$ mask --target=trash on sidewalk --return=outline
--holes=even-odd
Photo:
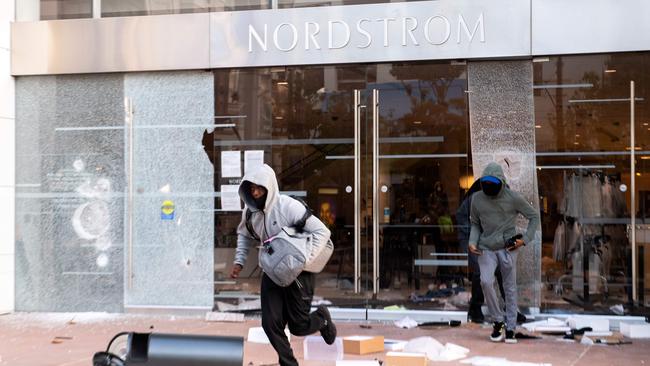
[[[552,366],[552,364],[546,363],[542,363],[520,362],[510,361],[505,358],[491,357],[479,356],[470,358],[460,361],[460,363],[465,364],[470,364],[474,366]]]
[[[422,353],[426,354],[427,358],[432,361],[452,361],[465,358],[470,351],[470,350],[461,346],[452,343],[448,343],[443,346],[440,342],[431,337],[419,337],[409,341],[404,348],[404,352],[417,353]]]
[[[567,319],[567,325],[573,329],[579,329],[588,327],[592,329],[591,331],[599,332],[610,331],[610,326],[609,319],[601,316],[594,316],[576,315]]]
[[[624,322],[620,322],[620,330],[623,335],[628,338],[639,339],[650,338],[650,324],[646,323],[638,323]]]
[[[342,360],[336,362],[336,366],[380,366],[379,362],[376,360]]]
[[[245,317],[243,313],[223,312],[206,312],[205,322],[245,322]]]
[[[52,339],[51,343],[56,344],[58,344],[62,343],[67,340],[72,340],[73,338],[74,337],[64,336],[56,336]]]
[[[582,336],[581,341],[580,339],[580,344],[581,344],[585,345],[590,346],[594,345],[594,341],[590,338],[586,336]]]
[[[270,344],[270,342],[264,331],[262,327],[251,327],[248,332],[247,341],[253,343]],[[285,333],[289,341],[291,340],[291,335],[289,330],[285,327]]]
[[[625,313],[624,308],[622,304],[616,304],[618,305],[614,305],[609,308],[614,314],[619,315],[624,315]]]
[[[343,345],[344,353],[348,354],[361,355],[372,353],[384,352],[384,336],[350,336],[343,338]]]
[[[417,325],[421,327],[432,326],[443,326],[456,327],[461,326],[462,322],[458,320],[451,320],[447,321],[442,321],[426,322],[420,323]]]
[[[304,360],[315,360],[332,361],[343,360],[343,355],[344,355],[342,338],[336,338],[335,342],[331,345],[326,344],[321,336],[306,336],[303,343]]]
[[[422,353],[393,352],[388,352],[384,361],[383,366],[427,366],[428,361],[426,355]]]
[[[387,351],[403,351],[408,341],[389,339],[385,339],[384,342],[384,350]]]
[[[564,333],[570,331],[571,329],[565,321],[559,319],[553,318],[549,318],[545,320],[525,323],[521,326],[530,332],[551,333]]]
[[[416,327],[418,326],[418,322],[411,318],[407,316],[400,320],[394,322],[395,326],[399,328],[407,329],[411,329]]]
[[[399,305],[390,305],[392,306],[387,306],[383,308],[383,310],[394,311],[408,310],[403,306]]]
[[[261,310],[261,300],[257,299],[256,300],[244,301],[237,305],[234,305],[219,301],[216,302],[217,308],[220,312],[241,312],[254,311]]]
[[[520,332],[516,332],[518,333],[515,333],[515,339],[544,339],[540,336]]]

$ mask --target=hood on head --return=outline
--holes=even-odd
[[[505,176],[502,167],[498,164],[494,162],[492,162],[487,165],[483,171],[482,177],[491,176],[493,176],[499,178],[502,182],[504,186],[507,184]]]
[[[273,206],[278,198],[279,192],[277,180],[274,170],[268,164],[264,164],[261,166],[245,174],[239,187],[239,195],[242,200],[251,211],[258,211],[255,201],[250,192],[250,184],[253,183],[257,185],[262,186],[267,189],[267,196],[264,209],[265,210]]]

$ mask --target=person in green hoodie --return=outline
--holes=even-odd
[[[505,339],[506,343],[516,343],[515,332],[517,317],[516,261],[519,248],[531,242],[540,223],[539,213],[518,193],[509,189],[501,166],[494,162],[487,165],[480,179],[481,191],[474,194],[471,204],[470,214],[471,218],[471,229],[468,243],[469,251],[477,255],[479,264],[481,285],[489,312],[493,319],[494,325],[490,339],[495,342],[499,342]],[[494,287],[495,277],[495,270],[499,266],[502,277],[506,303],[505,317]],[[529,220],[526,233],[518,235],[516,231],[516,220],[519,213]]]

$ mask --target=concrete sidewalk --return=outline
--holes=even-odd
[[[128,314],[81,313],[18,313],[0,316],[0,365],[15,366],[92,366],[91,358],[94,352],[105,349],[110,339],[116,334],[123,331],[178,333],[239,336],[246,337],[248,328],[261,325],[259,320],[248,320],[244,323],[216,323],[193,317],[165,316],[149,316]],[[575,343],[558,342],[556,336],[546,336],[540,340],[524,340],[515,345],[489,343],[488,338],[491,328],[470,324],[457,328],[435,328],[404,330],[387,323],[371,323],[371,329],[361,328],[359,322],[337,322],[340,336],[380,334],[388,338],[408,340],[420,336],[431,336],[442,343],[451,342],[470,349],[469,357],[478,356],[504,357],[511,361],[545,363],[570,366],[579,365],[589,366],[612,365],[650,365],[650,340],[635,340],[629,345],[607,346],[585,346]],[[277,358],[271,346],[245,342],[245,366],[271,365],[277,362]],[[302,365],[311,366],[334,365],[334,362],[314,361],[303,361],[302,337],[292,337],[292,346]],[[345,355],[346,359],[384,359],[384,353],[367,356],[357,356]],[[463,365],[458,362],[444,362],[439,365]]]

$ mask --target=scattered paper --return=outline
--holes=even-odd
[[[419,337],[409,341],[404,348],[404,352],[422,353],[425,354],[430,361],[447,362],[466,358],[470,350],[464,347],[452,343],[448,343],[443,346],[440,342],[431,337]]]
[[[399,328],[407,329],[411,329],[417,327],[418,323],[414,320],[408,316],[404,318],[393,323]]]
[[[617,315],[623,315],[625,314],[624,309],[622,304],[618,304],[613,306],[612,307],[611,305],[610,310]]]
[[[261,302],[258,298],[257,300],[252,300],[243,302],[238,305],[234,305],[223,302],[218,301],[216,302],[217,308],[220,312],[227,312],[248,311],[261,310]]]

